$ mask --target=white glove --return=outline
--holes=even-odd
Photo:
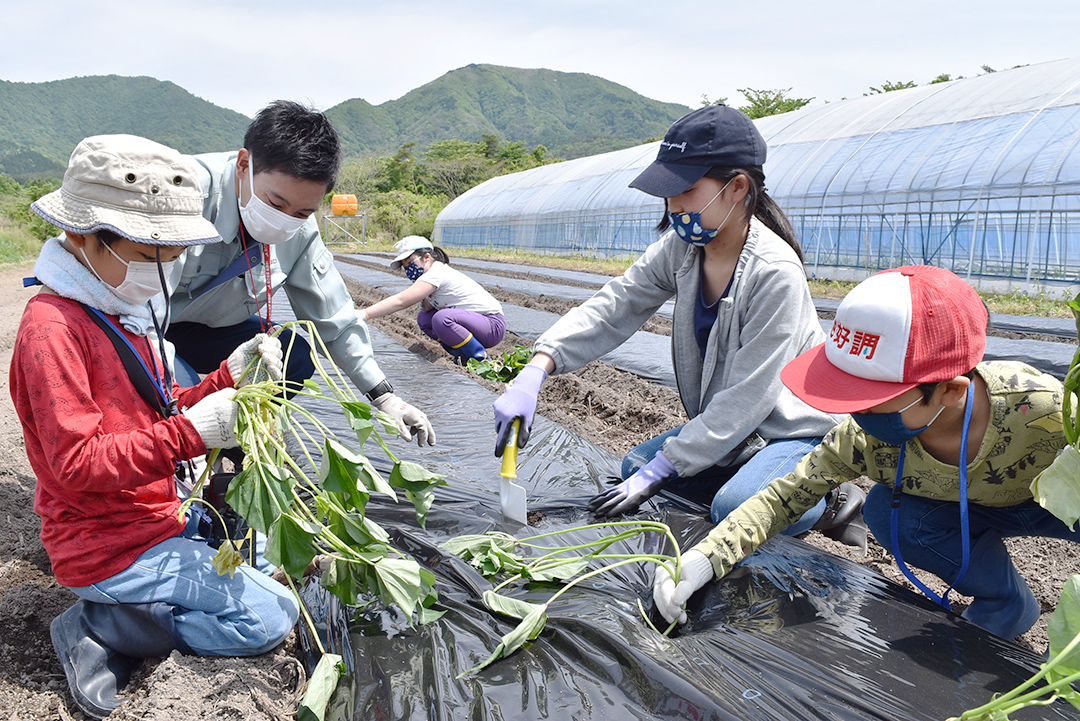
[[[371,400],[372,404],[379,410],[394,418],[401,436],[407,441],[412,440],[412,433],[415,432],[419,446],[429,445],[434,446],[437,440],[432,426],[425,413],[405,402],[398,396],[391,391],[383,394]]]
[[[687,616],[683,606],[690,597],[714,577],[714,569],[708,558],[702,552],[691,550],[682,555],[681,579],[677,586],[665,567],[657,565],[654,576],[653,600],[661,614],[670,623],[677,619],[680,624],[686,622]]]
[[[233,397],[236,391],[232,388],[227,388],[212,393],[196,403],[192,407],[183,409],[183,413],[196,429],[207,448],[230,448],[239,445],[236,429],[238,406]]]
[[[269,379],[275,381],[281,379],[283,367],[283,353],[280,341],[277,337],[272,337],[264,333],[260,333],[237,347],[228,357],[227,366],[233,378],[235,387],[239,388],[254,383],[264,382]],[[263,366],[253,373],[245,371],[257,359],[261,360]]]

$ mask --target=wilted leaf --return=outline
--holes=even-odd
[[[536,581],[550,581],[567,579],[577,575],[587,568],[590,562],[588,558],[576,558],[555,566],[549,566],[540,571],[530,569],[527,573],[530,578]]]
[[[235,547],[230,539],[223,540],[211,562],[220,577],[227,572],[232,579],[236,569],[244,563],[244,558]]]
[[[297,715],[298,721],[324,721],[327,706],[339,681],[345,670],[342,656],[328,653],[321,657],[309,679],[307,688],[300,703]]]
[[[481,670],[497,660],[508,656],[520,648],[527,642],[534,639],[543,629],[546,622],[546,606],[537,606],[521,620],[517,627],[503,637],[501,642],[494,651],[484,662],[469,670],[459,674],[458,678],[468,675]]]
[[[546,611],[547,605],[534,604],[509,597],[499,595],[493,591],[489,590],[483,593],[483,599],[486,606],[496,612],[519,619],[523,619],[538,610],[542,612]]]
[[[485,534],[468,534],[462,535],[441,544],[441,548],[452,554],[467,560],[478,552],[485,552],[494,546],[508,552],[513,552],[516,546],[516,541],[513,536],[502,532],[493,532]]]

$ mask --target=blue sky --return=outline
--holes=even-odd
[[[496,3],[477,0],[347,0],[319,3],[296,0],[174,0],[170,3],[127,0],[60,0],[39,2],[0,0],[5,29],[0,47],[0,81],[39,82],[83,75],[146,75],[176,83],[197,96],[250,116],[276,97],[305,101],[323,110],[356,96],[375,104],[391,100],[460,66],[476,63],[588,73],[622,84],[647,97],[697,107],[703,93],[737,106],[745,103],[737,88],[791,89],[790,96],[815,98],[814,104],[858,96],[885,81],[927,82],[941,73],[973,77],[984,64],[999,69],[1080,55],[1080,1],[1060,0],[1020,3],[995,0],[912,0],[902,3],[867,0],[733,0],[642,2],[638,0],[504,0]]]

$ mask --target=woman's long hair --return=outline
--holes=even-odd
[[[750,181],[747,195],[744,204],[748,212],[746,217],[754,216],[791,246],[798,256],[800,262],[804,262],[804,256],[801,246],[787,217],[775,201],[768,194],[765,188],[765,177],[761,167],[726,167],[716,166],[706,172],[705,176],[725,183],[740,174],[745,175]],[[665,198],[665,213],[655,229],[660,232],[666,231],[671,224],[667,212],[667,202]]]

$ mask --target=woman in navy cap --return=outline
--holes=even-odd
[[[506,444],[514,418],[522,419],[517,445],[525,446],[541,385],[548,374],[570,372],[607,353],[636,332],[667,299],[675,298],[672,347],[675,376],[689,422],[631,449],[622,462],[623,482],[594,498],[589,507],[602,517],[634,512],[640,504],[663,488],[708,505],[715,522],[777,477],[786,475],[840,419],[809,407],[781,384],[780,371],[793,357],[825,340],[807,285],[801,249],[788,220],[764,188],[765,141],[751,120],[738,110],[722,105],[700,108],[677,121],[666,134],[656,159],[630,185],[665,200],[666,212],[657,229],[666,232],[621,276],[612,280],[592,298],[566,315],[535,342],[533,359],[495,404],[497,455]],[[815,526],[853,543],[865,546],[865,528],[857,518],[863,496],[859,488],[846,483],[788,530],[793,536]]]

